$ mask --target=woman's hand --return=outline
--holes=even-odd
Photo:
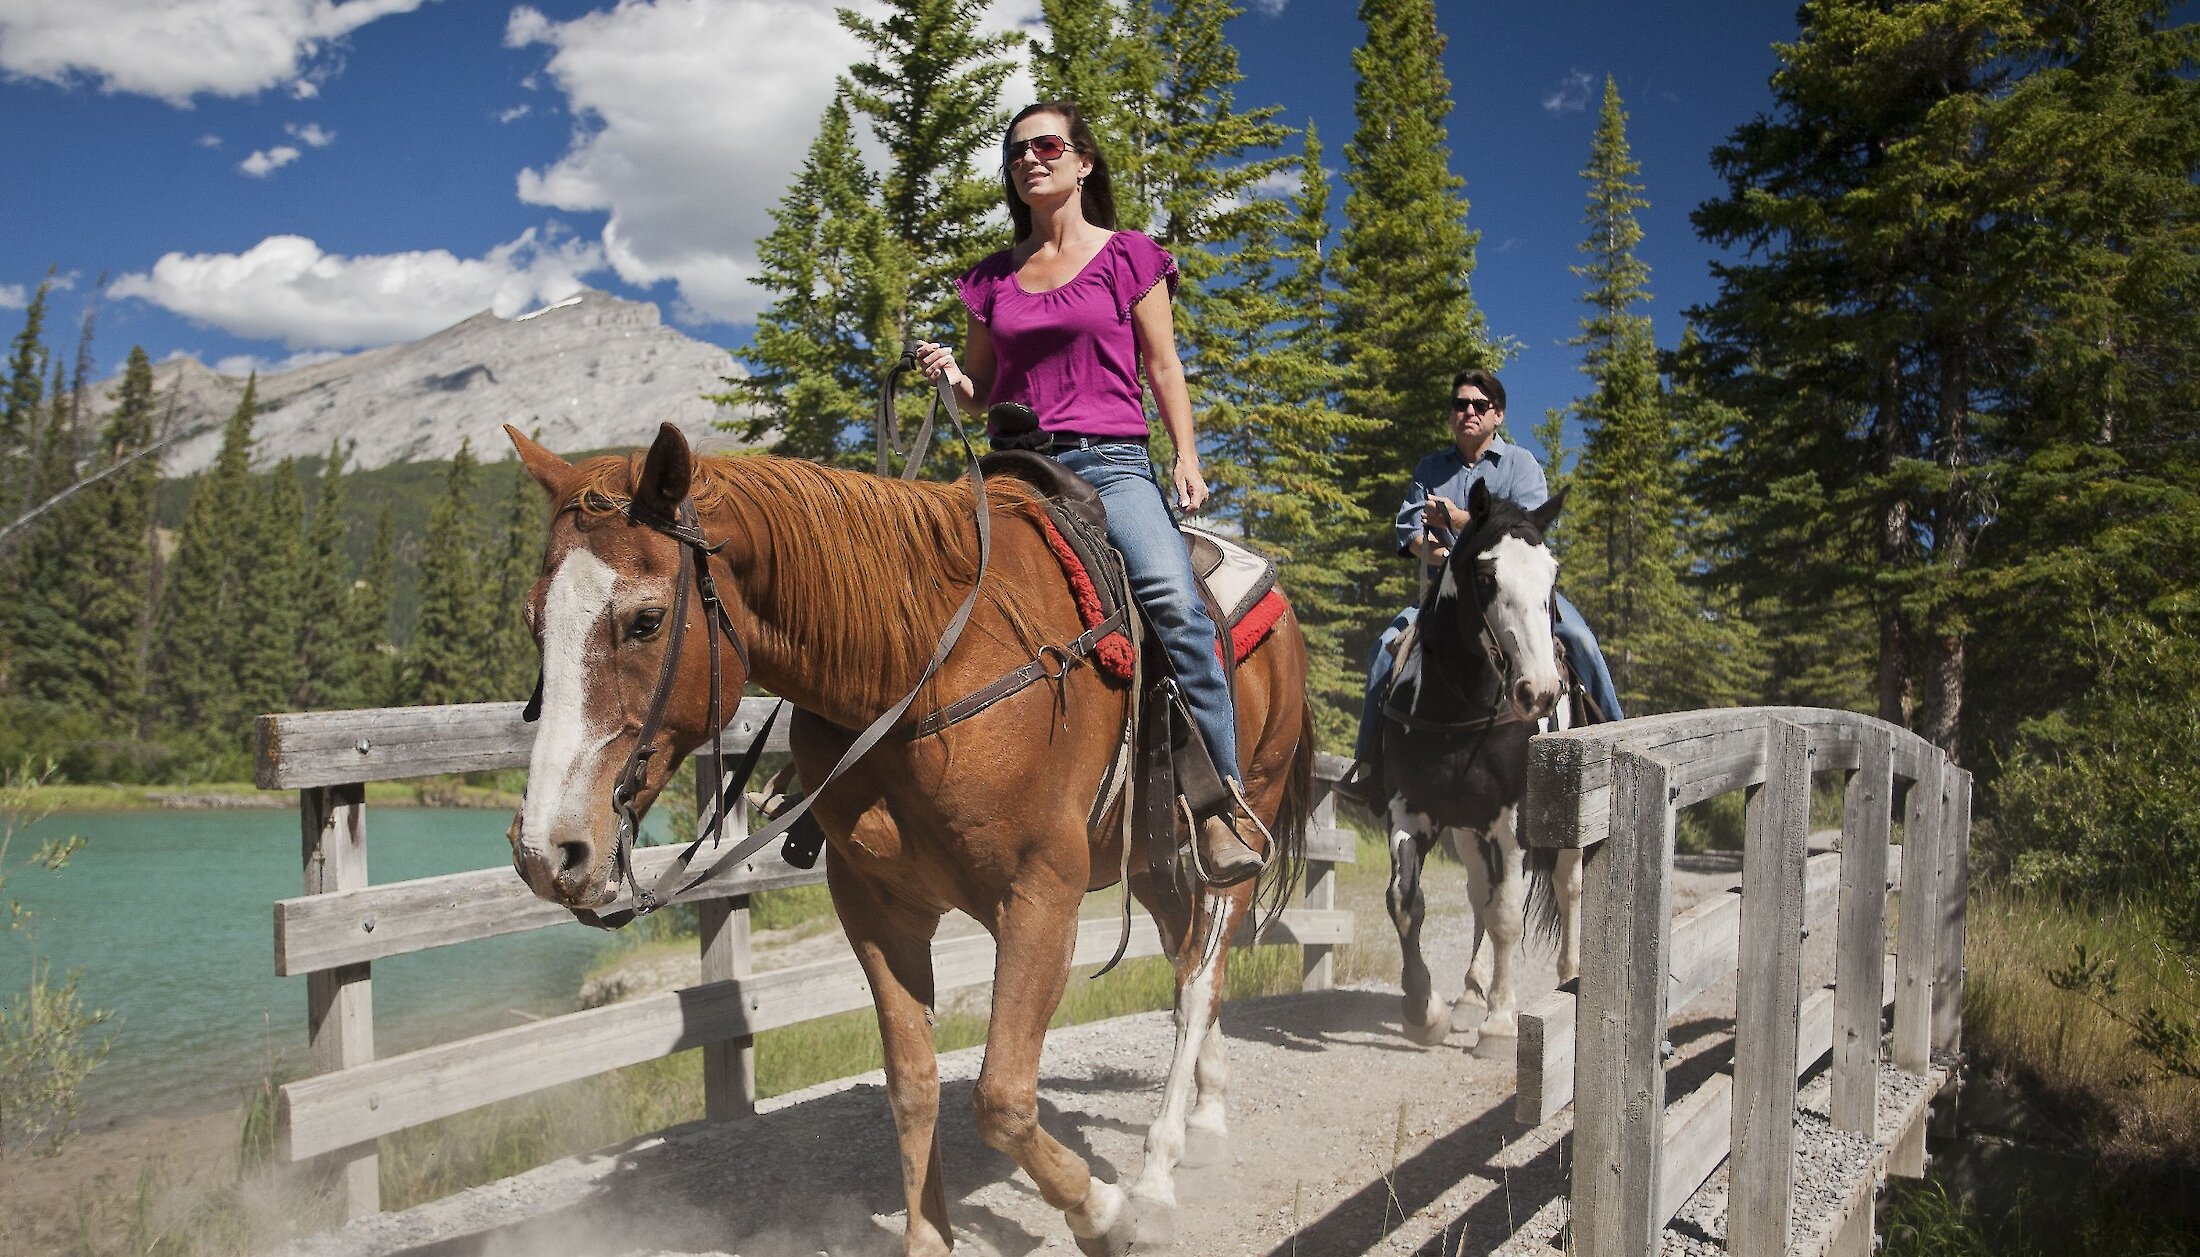
[[[952,350],[948,346],[926,341],[919,341],[916,345],[916,362],[927,379],[939,379],[944,372],[949,383],[960,392],[969,392],[971,382],[957,364]]]
[[[1172,475],[1178,510],[1188,514],[1196,514],[1204,507],[1210,495],[1209,488],[1203,477],[1196,453],[1185,450],[1178,453],[1174,463]]]

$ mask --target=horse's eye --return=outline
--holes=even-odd
[[[665,616],[664,608],[651,607],[642,610],[636,614],[627,631],[627,638],[631,641],[643,641],[655,636],[662,627]]]

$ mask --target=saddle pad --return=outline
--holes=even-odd
[[[1289,605],[1274,584],[1274,563],[1234,542],[1221,541],[1202,531],[1185,529],[1188,543],[1195,539],[1219,541],[1225,555],[1216,570],[1232,575],[1235,601],[1217,595],[1216,604],[1225,608],[1225,627],[1231,633],[1232,657],[1241,661],[1271,633]],[[1080,554],[1058,526],[1050,511],[1040,514],[1047,542],[1064,572],[1080,614],[1081,623],[1088,629],[1100,624],[1112,610],[1112,600],[1105,599]],[[1122,633],[1112,633],[1102,639],[1094,653],[1098,664],[1111,675],[1127,680],[1132,674],[1133,657],[1128,639]],[[1261,565],[1263,572],[1251,573],[1253,583],[1247,583],[1248,557]],[[1232,550],[1245,557],[1232,559]],[[1215,653],[1222,654],[1219,641]]]
[[[1238,541],[1204,529],[1180,525],[1192,554],[1195,570],[1228,624],[1236,625],[1273,589],[1277,575],[1274,560]]]

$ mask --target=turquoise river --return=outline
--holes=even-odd
[[[23,991],[34,956],[49,961],[54,972],[79,971],[79,995],[89,1007],[111,1010],[111,1054],[86,1085],[87,1124],[232,1106],[264,1077],[296,1077],[305,1064],[305,978],[275,976],[271,903],[302,893],[299,822],[295,809],[262,810],[75,813],[53,816],[12,843],[5,895],[34,912],[28,928],[0,935],[0,991]],[[570,1010],[585,970],[612,943],[596,931],[570,924],[373,962],[376,1049],[382,1055],[518,1024],[524,1019]],[[369,875],[377,883],[480,868],[508,867],[507,812],[370,806],[367,817]],[[27,860],[38,838],[75,832],[89,843],[61,873],[46,873]]]

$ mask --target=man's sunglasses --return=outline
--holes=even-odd
[[[1045,134],[1018,141],[1009,141],[1004,146],[1004,164],[1012,164],[1021,158],[1027,150],[1042,161],[1051,162],[1074,150],[1074,145],[1060,135]]]
[[[1489,413],[1497,409],[1497,404],[1494,400],[1485,398],[1469,399],[1455,398],[1450,405],[1453,412],[1471,412],[1477,414]]]

